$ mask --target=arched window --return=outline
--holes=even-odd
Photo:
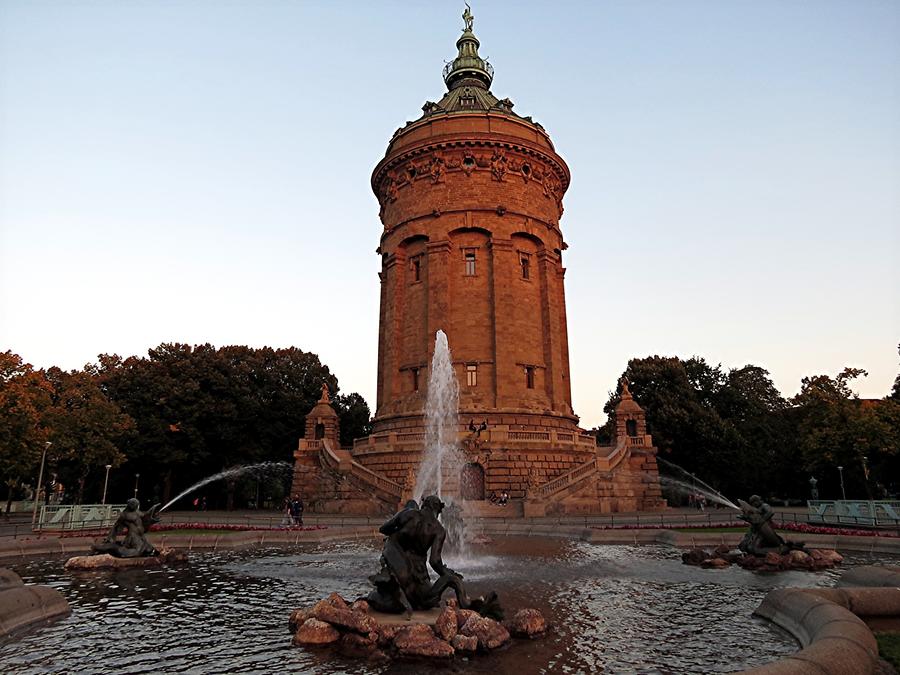
[[[628,419],[626,422],[626,434],[631,437],[637,437],[637,422],[633,419]]]
[[[317,423],[315,427],[315,439],[323,439],[325,435],[325,425],[322,423]]]

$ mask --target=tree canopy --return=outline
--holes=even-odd
[[[897,491],[899,478],[898,453],[900,446],[900,400],[892,394],[877,401],[861,401],[849,387],[853,380],[866,375],[865,371],[849,367],[833,378],[824,374],[803,379],[800,393],[788,401],[778,392],[766,370],[753,365],[727,370],[708,364],[703,358],[649,357],[631,360],[624,373],[635,399],[646,411],[649,430],[663,457],[735,499],[758,491],[771,497],[802,499],[809,496],[809,477],[816,477],[823,498],[841,498],[839,465],[842,469],[848,498],[878,498]],[[619,392],[612,393],[604,409],[611,414],[619,400]]]
[[[342,443],[367,433],[370,413],[366,402],[358,393],[340,394],[338,380],[315,354],[295,348],[260,348],[164,343],[148,351],[147,357],[125,357],[104,354],[82,370],[67,372],[56,367],[37,372],[10,351],[0,356],[0,477],[12,483],[33,483],[45,441],[52,442],[47,465],[67,487],[70,499],[98,501],[107,463],[118,470],[110,478],[110,499],[122,500],[132,493],[139,473],[142,497],[165,500],[194,481],[233,465],[263,462],[292,462],[292,454],[303,431],[306,413],[317,403],[323,383],[328,385],[340,418]]]

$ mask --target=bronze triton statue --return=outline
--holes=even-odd
[[[140,503],[135,497],[127,501],[125,509],[120,513],[106,538],[101,543],[95,543],[92,547],[93,553],[107,553],[115,557],[128,558],[158,555],[158,551],[147,540],[145,534],[152,524],[160,521],[158,513],[161,504],[156,504],[145,512],[140,512]],[[125,533],[124,539],[120,542],[115,538],[121,533]]]
[[[739,544],[739,549],[746,554],[764,556],[769,552],[774,552],[782,554],[794,549],[804,550],[803,544],[786,541],[776,533],[770,521],[774,515],[774,510],[757,495],[752,495],[748,502],[737,500],[743,512],[739,517],[750,524],[750,529]]]
[[[473,599],[469,599],[460,574],[443,564],[442,551],[447,533],[438,518],[445,505],[436,495],[425,497],[420,508],[414,500],[410,500],[403,509],[378,529],[386,537],[381,557],[381,570],[369,578],[375,587],[365,599],[373,609],[387,613],[405,613],[408,620],[413,611],[430,609],[438,606],[443,592],[449,587],[455,592],[459,607],[477,611],[482,614],[502,618],[502,613],[495,593]],[[431,583],[425,559],[439,576],[435,582]]]

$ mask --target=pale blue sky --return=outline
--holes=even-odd
[[[375,406],[380,222],[368,179],[394,130],[445,90],[440,74],[460,32],[462,2],[396,3],[267,1],[50,2],[0,0],[0,349],[11,349],[38,366],[80,367],[100,353],[139,354],[163,341],[292,346],[315,352],[334,369],[344,391],[359,391]],[[602,405],[630,356],[698,354],[727,368],[752,363],[768,368],[784,395],[795,394],[803,376],[857,365],[871,373],[856,389],[862,396],[883,397],[897,372],[900,328],[900,3],[893,1],[491,2],[474,3],[475,31],[497,72],[492,91],[544,125],[573,172],[561,225],[567,240],[567,299],[574,405],[586,427],[603,421]]]

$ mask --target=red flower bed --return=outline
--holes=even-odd
[[[241,524],[195,523],[173,523],[169,524],[156,524],[150,527],[150,532],[177,532],[181,530],[239,531],[290,531],[294,532],[322,530],[329,528],[324,525],[298,526],[285,527]],[[93,537],[104,536],[109,532],[108,528],[88,530],[66,530],[62,531],[44,530],[41,534],[48,536],[56,536],[61,538],[80,537]]]
[[[900,534],[893,532],[881,530],[866,530],[837,527],[812,525],[807,523],[791,522],[775,523],[776,529],[809,534],[872,537],[899,538]],[[709,524],[705,523],[694,523],[686,524],[682,523],[650,524],[599,525],[591,526],[591,529],[606,530],[662,529],[694,529],[698,530],[740,527],[746,527],[746,523],[742,521]]]
[[[329,529],[324,525],[298,526],[274,526],[243,524],[211,523],[205,523],[195,522],[193,523],[182,523],[156,524],[151,526],[150,530],[155,532],[164,531],[197,530],[240,531],[310,531]]]

